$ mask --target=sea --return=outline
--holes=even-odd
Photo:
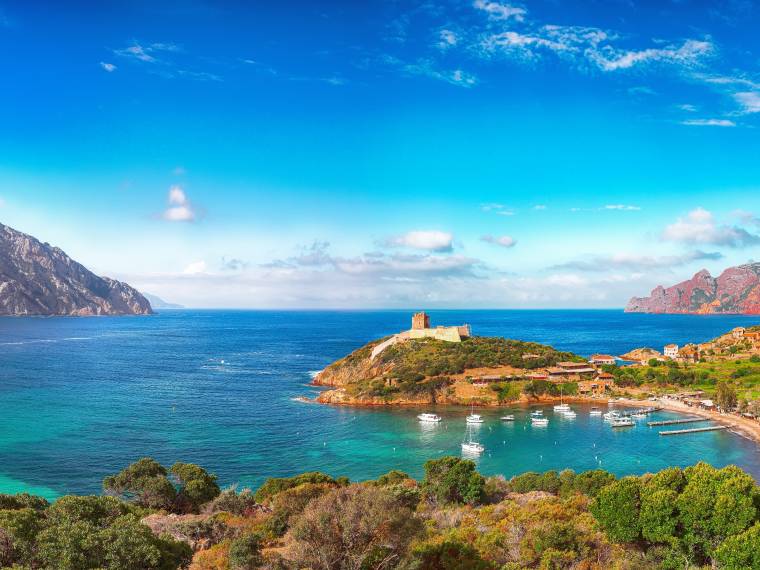
[[[425,460],[462,453],[466,408],[363,408],[328,406],[301,401],[319,394],[309,383],[318,370],[369,341],[410,327],[411,311],[272,311],[166,310],[149,317],[45,318],[0,318],[0,493],[30,492],[52,499],[63,495],[100,493],[103,478],[148,455],[169,466],[177,461],[198,463],[217,475],[221,485],[255,488],[268,478],[317,471],[364,481],[396,468],[420,478]],[[472,435],[487,448],[475,459],[482,474],[510,476],[527,471],[606,469],[618,475],[638,474],[705,461],[717,466],[737,464],[760,480],[760,450],[756,444],[728,430],[666,437],[641,422],[635,428],[615,429],[588,414],[588,406],[576,405],[576,419],[566,419],[544,408],[550,424],[543,428],[531,426],[528,408],[484,410],[485,422]],[[471,324],[474,334],[541,342],[586,356],[598,352],[618,355],[636,347],[706,341],[734,327],[760,323],[758,316],[626,314],[621,310],[430,310],[432,324]],[[439,425],[422,425],[415,416],[422,411],[434,411],[444,418]],[[654,419],[676,418],[676,414],[659,412]],[[503,423],[499,417],[510,412],[516,421]]]

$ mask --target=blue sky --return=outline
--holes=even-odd
[[[506,2],[487,1],[250,3],[246,2],[19,2],[0,0],[0,221],[59,246],[97,272],[127,280],[142,290],[195,307],[615,307],[661,283],[673,284],[705,266],[713,272],[757,258],[760,245],[760,49],[760,7],[740,0],[717,2],[666,1]]]

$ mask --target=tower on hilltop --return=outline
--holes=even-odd
[[[430,328],[430,321],[429,316],[424,312],[418,312],[413,315],[412,320],[412,330],[422,330]]]

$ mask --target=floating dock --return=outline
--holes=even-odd
[[[683,419],[667,420],[648,422],[647,424],[649,427],[671,425],[691,423],[700,422],[711,421],[707,418],[700,418],[696,417],[694,418],[687,418]]]
[[[729,426],[721,425],[719,426],[711,426],[707,427],[686,429],[665,431],[660,431],[658,435],[676,435],[694,433],[711,431],[722,430],[728,429]]]

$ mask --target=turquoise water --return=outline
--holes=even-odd
[[[0,492],[28,491],[52,497],[68,493],[99,492],[102,479],[143,455],[150,455],[168,464],[178,460],[200,463],[219,475],[221,483],[256,486],[268,477],[320,470],[361,480],[396,468],[420,476],[425,459],[459,453],[467,410],[436,409],[445,418],[440,426],[423,426],[415,419],[420,410],[339,408],[299,402],[296,397],[317,393],[308,383],[312,372],[372,339],[408,327],[410,312],[315,312],[169,311],[148,318],[40,319],[0,319]],[[736,463],[760,478],[760,456],[757,445],[726,431],[665,438],[645,426],[615,431],[578,405],[575,421],[557,417],[547,408],[550,426],[536,429],[526,421],[527,410],[517,409],[515,424],[502,424],[497,418],[507,410],[483,411],[486,421],[475,436],[487,447],[478,461],[482,473],[511,475],[528,470],[605,468],[618,474],[639,473],[704,460],[717,465]],[[618,354],[638,346],[705,340],[738,325],[757,324],[758,317],[627,315],[619,311],[432,311],[433,323],[450,324],[471,323],[475,333],[541,341],[585,355],[598,351]]]

